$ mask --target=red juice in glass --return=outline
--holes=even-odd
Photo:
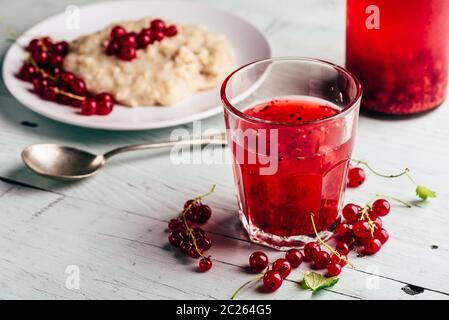
[[[346,67],[358,77],[363,86],[364,94],[362,101],[362,108],[386,114],[403,115],[420,113],[435,108],[445,100],[448,80],[449,46],[449,0],[414,0],[402,1],[380,0],[347,0],[346,59]]]
[[[361,92],[358,82],[342,68],[319,61],[305,59],[301,60],[277,59],[256,63],[238,70],[224,82],[222,94],[225,110],[225,116],[233,162],[233,170],[238,193],[240,218],[252,241],[280,249],[301,246],[315,237],[311,219],[312,212],[316,228],[322,238],[326,238],[334,223],[338,221],[346,183],[346,175],[352,151]],[[284,72],[292,72],[295,82]],[[279,75],[288,80],[284,84]],[[265,95],[279,98],[264,98]],[[247,82],[253,76],[253,81]]]

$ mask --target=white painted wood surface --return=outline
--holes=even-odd
[[[62,299],[174,299],[228,299],[234,289],[251,277],[244,269],[249,254],[260,247],[249,243],[238,221],[234,188],[230,166],[226,164],[200,165],[172,165],[167,152],[140,153],[125,155],[114,160],[94,178],[78,183],[57,182],[36,176],[24,168],[20,159],[20,150],[33,143],[56,142],[77,146],[100,152],[120,145],[168,138],[172,129],[126,133],[117,133],[76,128],[48,120],[27,110],[13,99],[0,81],[0,298]],[[304,268],[295,271],[275,294],[264,294],[255,287],[243,292],[240,299],[449,299],[449,139],[449,102],[437,110],[419,118],[393,121],[361,117],[354,157],[365,159],[381,170],[396,172],[409,166],[417,180],[430,186],[438,192],[438,197],[422,207],[410,209],[395,205],[392,213],[383,220],[392,237],[379,255],[362,259],[353,257],[357,269],[346,268],[337,286],[313,296],[296,285]],[[249,19],[268,35],[276,55],[292,55],[313,56],[342,64],[344,56],[344,1],[337,0],[227,1],[200,1],[235,12]],[[215,182],[218,191],[207,199],[215,213],[206,228],[212,235],[214,268],[206,274],[195,272],[196,262],[179,255],[167,245],[166,221],[176,215],[185,200],[205,191]],[[0,52],[3,57],[7,47],[8,29],[21,31],[52,14],[63,11],[71,1],[36,1],[32,11],[22,11],[25,0],[3,3],[0,15]],[[377,193],[389,194],[412,200],[414,189],[407,179],[387,180],[368,174],[367,182],[360,189],[347,191],[347,201],[366,202]],[[66,267],[73,265],[80,269],[80,290],[66,289]],[[218,116],[202,121],[202,128],[223,129],[223,117]],[[412,296],[401,290],[407,283],[425,288],[423,293]],[[36,128],[20,125],[23,120],[37,124]],[[280,257],[280,253],[268,250],[270,257]]]

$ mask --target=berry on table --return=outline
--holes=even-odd
[[[199,269],[203,272],[205,272],[211,269],[212,267],[212,262],[210,258],[203,257],[199,262]]]
[[[353,231],[355,236],[359,239],[366,239],[371,237],[371,230],[368,222],[366,221],[357,221],[353,226]]]
[[[275,291],[282,285],[283,279],[279,271],[274,270],[270,270],[265,273],[263,277],[263,281],[265,288],[272,292]]]
[[[249,258],[249,265],[252,271],[256,272],[260,272],[262,271],[268,266],[269,260],[267,256],[264,252],[260,251],[256,251],[251,254]]]
[[[350,248],[348,244],[342,241],[338,241],[340,242],[337,242],[336,249],[337,252],[342,255],[346,255],[350,252]]]
[[[334,235],[337,237],[342,238],[353,235],[352,234],[352,226],[346,223],[342,223],[338,225],[337,226],[334,231]]]
[[[325,251],[319,251],[319,252],[315,254],[313,261],[312,267],[315,269],[322,269],[326,268],[330,261],[330,257],[328,253]]]
[[[342,214],[345,219],[348,223],[353,223],[357,221],[360,218],[361,214],[360,215],[361,208],[360,206],[350,203],[346,205],[345,205],[342,211]]]
[[[329,277],[333,277],[338,276],[341,272],[342,268],[340,264],[336,263],[330,263],[327,267],[327,274]]]
[[[285,257],[290,263],[291,267],[294,268],[298,267],[302,262],[303,260],[303,255],[300,250],[296,249],[291,249],[286,252]]]
[[[314,258],[317,253],[321,251],[320,246],[315,242],[308,242],[304,247],[304,260],[308,262],[314,261],[313,260]]]
[[[364,182],[366,177],[365,172],[362,168],[358,167],[353,167],[349,169],[348,174],[347,186],[353,188],[355,188],[359,186]]]
[[[379,228],[381,229],[376,229],[374,232],[374,238],[379,239],[382,244],[386,243],[388,241],[389,237],[388,231],[383,228]]]
[[[371,255],[377,253],[381,248],[382,244],[380,240],[375,238],[371,238],[373,239],[369,239],[364,242],[364,247],[362,253],[369,255]]]
[[[382,216],[386,216],[390,211],[390,207],[391,208],[390,204],[387,200],[383,199],[377,199],[373,204],[371,210],[374,215],[384,217]]]
[[[273,263],[272,268],[272,270],[278,271],[283,279],[285,279],[290,273],[292,268],[290,262],[286,259],[278,259]]]
[[[201,204],[198,209],[196,215],[194,215],[194,222],[201,225],[206,223],[209,219],[210,218],[212,213],[211,208],[207,205]]]

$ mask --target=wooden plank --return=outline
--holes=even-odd
[[[2,258],[0,262],[1,286],[0,298],[14,297],[25,298],[163,298],[228,299],[233,290],[252,276],[244,271],[247,258],[256,247],[252,244],[216,234],[211,234],[214,245],[211,251],[215,265],[211,272],[204,274],[196,273],[196,262],[173,251],[167,244],[166,223],[156,219],[106,207],[79,199],[21,187],[13,187],[0,182],[1,190],[9,190],[2,197],[2,202],[7,204],[1,214],[0,233],[2,238],[0,249]],[[417,298],[424,299],[444,299],[448,296],[427,290],[419,296],[408,296],[401,289],[404,285],[396,281],[347,269],[338,286],[313,297],[319,299],[363,298],[378,299],[382,298],[393,299]],[[310,298],[310,293],[299,289],[296,283],[289,281],[275,295],[267,295],[253,287],[242,294],[242,299],[299,299]],[[81,275],[81,291],[67,290],[64,286],[65,276],[64,271],[68,265],[78,265]],[[293,272],[289,279],[296,282],[301,276],[302,268]],[[269,256],[274,259],[282,254],[268,250]]]

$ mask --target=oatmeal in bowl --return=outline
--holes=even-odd
[[[129,107],[142,106],[166,106],[174,104],[183,100],[196,92],[217,87],[226,75],[232,71],[235,61],[230,43],[224,35],[211,32],[203,25],[189,25],[177,24],[174,32],[160,40],[151,39],[151,44],[140,48],[135,51],[127,51],[116,54],[110,53],[111,32],[118,24],[136,37],[151,24],[154,19],[149,17],[138,20],[115,23],[100,31],[76,39],[70,45],[70,50],[64,60],[64,69],[73,73],[84,80],[91,93],[96,94],[109,91],[117,102]]]

